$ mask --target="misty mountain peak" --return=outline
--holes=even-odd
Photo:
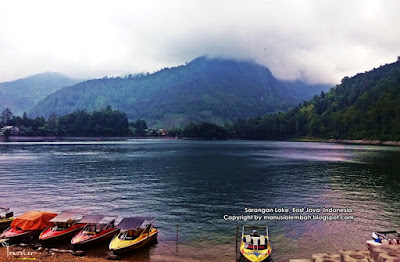
[[[206,121],[216,123],[232,122],[238,119],[256,116],[279,111],[285,111],[306,99],[320,93],[322,88],[326,90],[327,86],[310,86],[303,85],[299,87],[274,78],[269,69],[250,61],[242,61],[220,58],[208,58],[203,56],[195,59],[188,63],[177,67],[166,68],[152,74],[139,75],[131,78],[107,78],[85,81],[70,87],[66,87],[56,92],[37,104],[31,111],[31,116],[48,116],[53,113],[60,115],[83,109],[89,111],[101,109],[108,105],[125,112],[130,119],[145,119],[151,127],[163,127],[182,126],[192,122]]]

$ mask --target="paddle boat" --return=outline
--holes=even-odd
[[[111,239],[118,233],[119,229],[114,226],[115,221],[116,217],[112,217],[103,215],[87,215],[79,222],[87,225],[73,237],[71,241],[71,244],[74,250],[82,249],[87,248],[94,245]]]
[[[85,217],[80,213],[71,211],[64,211],[49,221],[54,223],[54,226],[48,227],[40,234],[39,239],[40,242],[45,245],[52,244],[66,240],[70,240],[77,232],[85,226],[85,224],[79,222]]]
[[[376,232],[372,233],[372,240],[367,240],[366,242],[369,249],[371,246],[388,245],[399,245],[400,243],[400,233],[399,233],[396,231],[379,231],[381,232]]]
[[[154,225],[155,218],[149,217],[129,217],[124,219],[116,226],[120,231],[112,240],[109,245],[109,249],[116,255],[122,254],[139,248],[149,244],[157,238],[158,233],[158,229]]]
[[[241,261],[246,260],[244,261],[258,262],[265,261],[272,262],[271,253],[271,247],[268,234],[268,227],[252,226],[243,226],[242,231],[240,249],[241,257]]]
[[[53,222],[49,221],[53,218],[57,216],[57,213],[50,212],[34,211],[29,211],[15,218],[12,222],[9,228],[4,231],[0,236],[0,239],[8,239],[9,242],[14,243],[25,242],[29,242],[37,238],[41,231],[46,228],[53,225]]]
[[[0,230],[3,230],[9,227],[14,219],[13,216],[13,212],[9,212],[9,208],[1,207],[0,208]]]

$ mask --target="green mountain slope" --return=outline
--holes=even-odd
[[[235,123],[234,128],[237,136],[258,139],[273,139],[291,136],[305,136],[341,139],[367,139],[390,140],[400,140],[400,60],[395,63],[388,64],[350,78],[346,76],[341,83],[327,93],[323,93],[285,113],[281,114],[267,115],[262,117],[245,120]]]
[[[148,122],[150,127],[163,127],[182,126],[191,122],[207,121],[221,124],[234,121],[238,118],[246,118],[273,112],[287,110],[324,89],[326,90],[327,86],[316,85],[312,86],[304,83],[291,83],[275,79],[267,68],[252,62],[248,62],[219,59],[208,59],[204,57],[200,57],[185,65],[172,68],[166,68],[156,73],[123,78],[106,78],[87,81],[79,83],[73,86],[64,88],[56,92],[37,104],[30,112],[30,116],[48,116],[53,113],[57,115],[63,115],[79,109],[91,110],[97,110],[109,105],[126,113],[129,119],[144,119]]]
[[[22,115],[23,112],[28,112],[36,103],[55,91],[63,87],[75,84],[81,80],[78,80],[69,78],[58,73],[51,72],[47,72],[8,82],[0,83],[0,112],[1,112],[8,107],[15,115]]]

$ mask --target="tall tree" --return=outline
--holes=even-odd
[[[1,114],[1,121],[3,126],[4,126],[8,125],[13,116],[13,114],[9,108],[6,108]]]
[[[51,129],[55,130],[57,127],[57,117],[54,113],[52,114],[51,114],[47,120],[47,125],[49,129]]]
[[[130,122],[129,125],[133,128],[133,132],[135,136],[145,136],[146,134],[147,124],[145,120],[138,119],[134,122]]]

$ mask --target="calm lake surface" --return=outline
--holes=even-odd
[[[115,214],[123,217],[137,215],[155,216],[160,233],[158,244],[127,257],[147,261],[234,261],[236,225],[253,224],[269,226],[272,243],[272,256],[275,261],[286,261],[291,258],[311,258],[311,254],[317,252],[333,252],[342,249],[366,249],[365,241],[369,239],[372,231],[400,228],[400,148],[392,147],[347,145],[319,143],[246,141],[130,140],[125,142],[39,143],[0,143],[0,206],[10,206],[17,215],[29,210],[47,210],[60,211],[72,209],[83,209],[91,213]],[[245,213],[245,208],[303,208],[317,208],[329,207],[338,208],[351,208],[353,212],[344,214],[354,216],[353,220],[340,221],[298,220],[229,221],[223,219],[224,215],[263,215],[259,213]],[[176,227],[179,223],[179,245],[176,245]],[[283,215],[276,213],[267,213],[266,215]],[[337,215],[322,213],[319,215]]]

